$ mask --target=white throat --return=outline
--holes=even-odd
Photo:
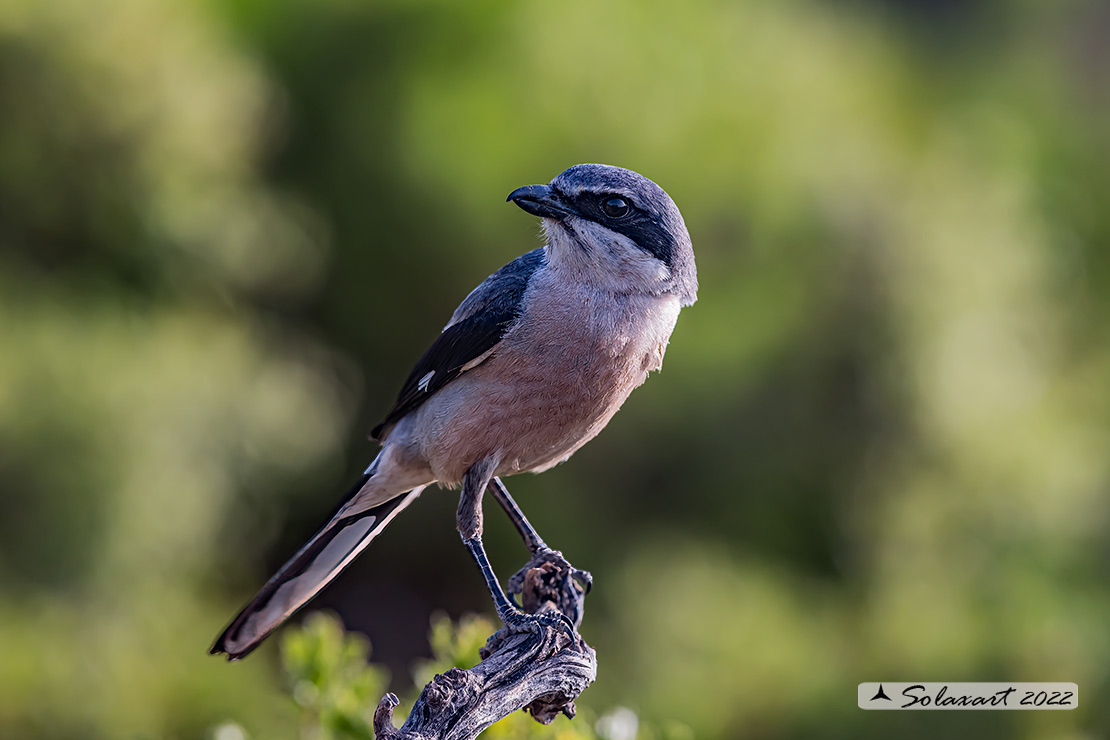
[[[597,288],[625,294],[661,295],[672,288],[671,271],[663,262],[641,249],[630,239],[587,219],[571,216],[562,221],[543,218],[543,228],[548,242],[547,259],[549,266],[563,273],[566,278],[589,283]]]

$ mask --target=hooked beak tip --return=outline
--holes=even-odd
[[[507,197],[507,202],[513,202],[523,210],[533,215],[545,218],[561,219],[573,213],[564,203],[557,192],[551,187],[547,185],[528,185],[515,190]]]

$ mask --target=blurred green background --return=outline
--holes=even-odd
[[[240,665],[205,654],[227,619],[324,519],[375,450],[365,432],[385,414],[408,370],[468,291],[494,269],[539,243],[536,220],[503,202],[508,191],[588,160],[632,167],[666,187],[686,216],[700,267],[700,301],[682,314],[662,372],[637,391],[605,432],[561,468],[508,482],[543,537],[596,577],[582,633],[599,652],[599,680],[582,696],[583,718],[559,725],[592,734],[589,718],[625,706],[647,727],[680,727],[693,738],[1097,738],[1110,734],[1110,14],[1105,2],[846,0],[564,3],[341,0],[4,0],[0,5],[0,738],[295,738],[302,727],[274,639]],[[487,593],[453,530],[454,494],[429,490],[319,602],[369,637],[396,690],[411,691],[413,663],[429,654],[429,615],[491,612]],[[865,713],[854,706],[857,682],[881,680],[1077,681],[1082,708],[1071,712]],[[525,552],[503,516],[489,509],[487,542],[502,577],[524,564]]]

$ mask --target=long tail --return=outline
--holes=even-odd
[[[343,508],[292,558],[272,577],[252,600],[233,620],[217,639],[209,653],[214,654],[226,653],[229,660],[238,660],[251,652],[275,629],[288,619],[336,577],[389,523],[394,517],[420,495],[425,486],[419,486],[408,492],[374,507],[346,516]],[[348,501],[354,497],[370,477],[369,473],[359,481],[347,497]]]

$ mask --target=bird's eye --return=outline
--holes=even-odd
[[[608,196],[601,199],[600,205],[603,212],[610,218],[617,219],[624,217],[630,212],[631,207],[627,200],[618,196]]]

